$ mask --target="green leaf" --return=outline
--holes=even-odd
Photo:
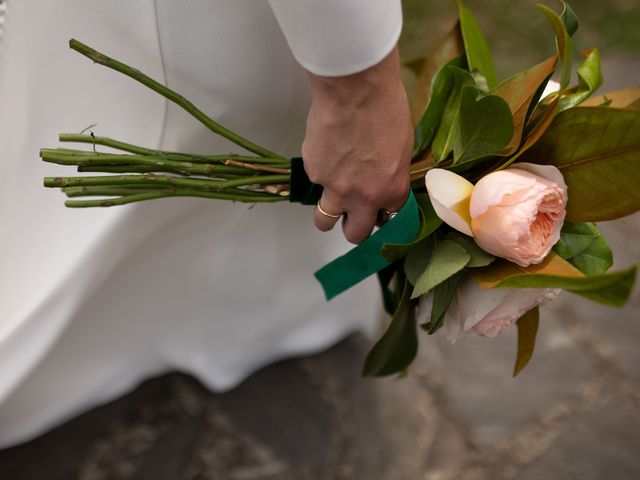
[[[517,322],[518,336],[516,361],[514,366],[513,377],[517,376],[528,364],[533,354],[535,346],[539,322],[539,309],[536,307],[526,312]]]
[[[397,301],[396,297],[389,286],[390,283],[397,270],[397,265],[391,264],[377,272],[377,276],[382,295],[383,303],[386,312],[392,316],[397,308]]]
[[[448,97],[441,121],[433,140],[432,153],[436,164],[446,159],[453,150],[454,137],[457,124],[460,113],[460,105],[463,88],[468,85],[475,85],[474,80],[470,73],[451,65],[446,68],[454,78],[454,85]]]
[[[496,75],[492,59],[487,42],[475,17],[461,0],[456,0],[467,59],[470,71],[480,73],[486,81],[488,88],[491,89],[496,85]]]
[[[409,284],[405,279],[403,291],[398,307],[385,333],[374,346],[367,356],[363,370],[363,376],[384,376],[400,372],[409,366],[416,355],[418,346],[415,313],[415,309],[410,299],[411,289]]]
[[[602,85],[603,79],[600,67],[600,59],[598,49],[593,49],[587,53],[584,61],[577,70],[579,80],[579,84],[575,91],[565,96],[560,99],[559,108],[560,111],[575,107],[587,99]]]
[[[442,119],[448,99],[455,85],[455,76],[448,67],[453,66],[461,68],[465,65],[464,57],[460,56],[452,60],[437,72],[433,80],[429,102],[420,120],[416,126],[415,133],[415,145],[413,155],[414,158],[429,147],[433,139]]]
[[[508,105],[513,118],[514,130],[512,138],[501,154],[509,155],[515,152],[521,143],[524,128],[530,112],[537,101],[554,69],[557,63],[557,54],[548,59],[524,71],[510,77],[500,83],[492,93],[504,99]]]
[[[420,326],[430,334],[433,334],[442,327],[444,320],[444,316],[452,301],[459,285],[464,277],[465,269],[457,273],[435,287],[430,321]]]
[[[480,248],[472,238],[458,232],[450,232],[446,238],[460,245],[470,254],[471,258],[466,266],[471,268],[478,267],[485,267],[492,263],[496,257],[486,252]]]
[[[553,248],[553,251],[573,265],[586,275],[596,275],[605,273],[613,264],[613,258],[611,250],[605,239],[594,225],[590,223],[578,223],[566,221],[562,228],[560,239]]]
[[[557,115],[551,125],[539,141],[521,156],[521,161],[554,165],[560,170],[568,187],[567,219],[571,221],[590,222],[615,219],[640,211],[640,124],[640,110],[625,110],[606,107],[576,107],[564,111]]]
[[[458,244],[449,240],[436,241],[436,243],[427,265],[414,282],[415,287],[411,298],[416,298],[425,294],[432,289],[464,268],[471,259],[470,254],[462,247]],[[405,259],[409,260],[410,256]]]
[[[443,70],[446,65],[456,59],[461,59],[455,65],[461,68],[466,68],[466,59],[464,56],[464,46],[460,29],[459,22],[447,34],[429,54],[420,65],[412,95],[410,95],[411,101],[412,116],[415,124],[417,124],[419,119],[423,117],[428,103],[433,96],[436,89],[435,80],[439,72]]]
[[[528,129],[523,141],[516,154],[507,160],[500,168],[505,168],[516,161],[528,151],[532,146],[536,144],[551,125],[557,114],[557,108],[560,100],[557,98],[545,107],[543,111],[535,118],[531,119],[532,126]],[[536,114],[538,111],[536,108]]]
[[[563,11],[560,17],[562,20],[569,35],[569,36],[573,36],[576,32],[578,30],[579,24],[577,17],[572,9],[568,3],[562,1],[563,7]]]
[[[419,208],[421,219],[421,227],[418,235],[413,242],[406,244],[384,244],[381,250],[382,256],[391,263],[398,261],[406,255],[410,249],[417,245],[420,241],[432,234],[443,222],[437,215],[431,204],[428,194],[414,194]]]
[[[463,88],[460,105],[460,113],[455,132],[453,149],[454,153],[454,165],[458,165],[476,160],[499,153],[509,143],[514,133],[513,119],[508,104],[500,97],[493,95],[488,95],[478,98],[479,92],[474,86],[467,86]]]
[[[577,277],[570,277],[540,274],[520,274],[509,277],[497,284],[497,288],[562,288],[599,303],[619,307],[624,305],[628,299],[635,279],[636,266],[623,271],[605,274]]]
[[[430,236],[423,239],[411,248],[405,256],[403,265],[405,274],[411,285],[415,285],[418,279],[428,266],[435,246],[435,240],[433,236]]]
[[[562,64],[561,81],[561,92],[567,87],[571,78],[573,52],[571,39],[564,22],[553,10],[543,5],[539,4],[535,6],[544,13],[548,20],[555,34],[557,50]]]

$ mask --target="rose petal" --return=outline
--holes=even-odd
[[[436,213],[444,222],[459,231],[467,235],[472,236],[470,225],[469,202],[473,189],[473,184],[458,174],[442,169],[433,169],[428,171],[425,177],[425,183],[431,202]]]
[[[564,190],[566,195],[567,187],[561,172],[557,167],[550,165],[541,165],[524,162],[520,163],[516,163],[511,165],[507,170],[517,169],[526,171],[533,174],[555,183]]]
[[[521,190],[528,190],[536,183],[536,179],[527,172],[523,172],[511,171],[507,169],[491,173],[480,179],[475,186],[470,201],[470,214],[472,219],[483,214],[491,206],[500,204],[505,196],[514,194]]]

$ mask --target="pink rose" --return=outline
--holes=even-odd
[[[448,340],[453,343],[472,329],[478,335],[489,337],[495,337],[512,324],[529,310],[557,297],[561,289],[527,288],[520,289],[502,288],[486,289],[479,287],[470,274],[460,285],[444,317],[444,323],[443,330]],[[431,313],[433,294],[421,297],[418,309],[418,317],[421,323],[428,321]]]
[[[519,163],[505,170],[494,172],[480,179],[475,186],[462,177],[452,172],[440,169],[432,169],[427,173],[425,181],[430,198],[436,212],[441,219],[454,228],[473,237],[478,245],[487,252],[515,263],[523,267],[541,262],[559,239],[565,216],[567,197],[567,188],[560,171],[554,166]]]

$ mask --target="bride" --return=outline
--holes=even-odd
[[[406,100],[399,80],[396,44],[402,24],[399,1],[379,0],[195,0],[187,2],[141,0],[118,2],[103,0],[0,0],[3,21],[0,42],[0,296],[0,448],[23,442],[89,408],[125,393],[145,378],[175,369],[189,372],[215,391],[232,388],[256,369],[279,358],[322,350],[355,330],[374,333],[377,322],[377,296],[372,279],[327,304],[311,273],[343,252],[368,235],[381,211],[397,211],[404,202],[412,137]],[[72,36],[139,69],[177,90],[222,124],[283,155],[296,156],[302,151],[310,178],[325,186],[325,193],[315,210],[293,205],[248,206],[197,199],[172,199],[109,209],[65,210],[60,193],[42,188],[41,178],[69,173],[38,161],[38,148],[56,145],[58,132],[79,132],[89,125],[94,133],[154,148],[202,153],[239,151],[170,103],[127,78],[92,64],[66,47]],[[341,216],[344,227],[323,235],[316,230],[330,231]]]

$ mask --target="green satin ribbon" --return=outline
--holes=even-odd
[[[381,249],[384,244],[401,244],[413,242],[419,233],[420,225],[420,217],[418,207],[414,196],[411,191],[408,198],[403,207],[396,216],[363,242],[342,256],[336,259],[323,267],[314,274],[316,278],[321,284],[328,300],[343,292],[371,275],[380,271],[391,264],[381,255]]]

